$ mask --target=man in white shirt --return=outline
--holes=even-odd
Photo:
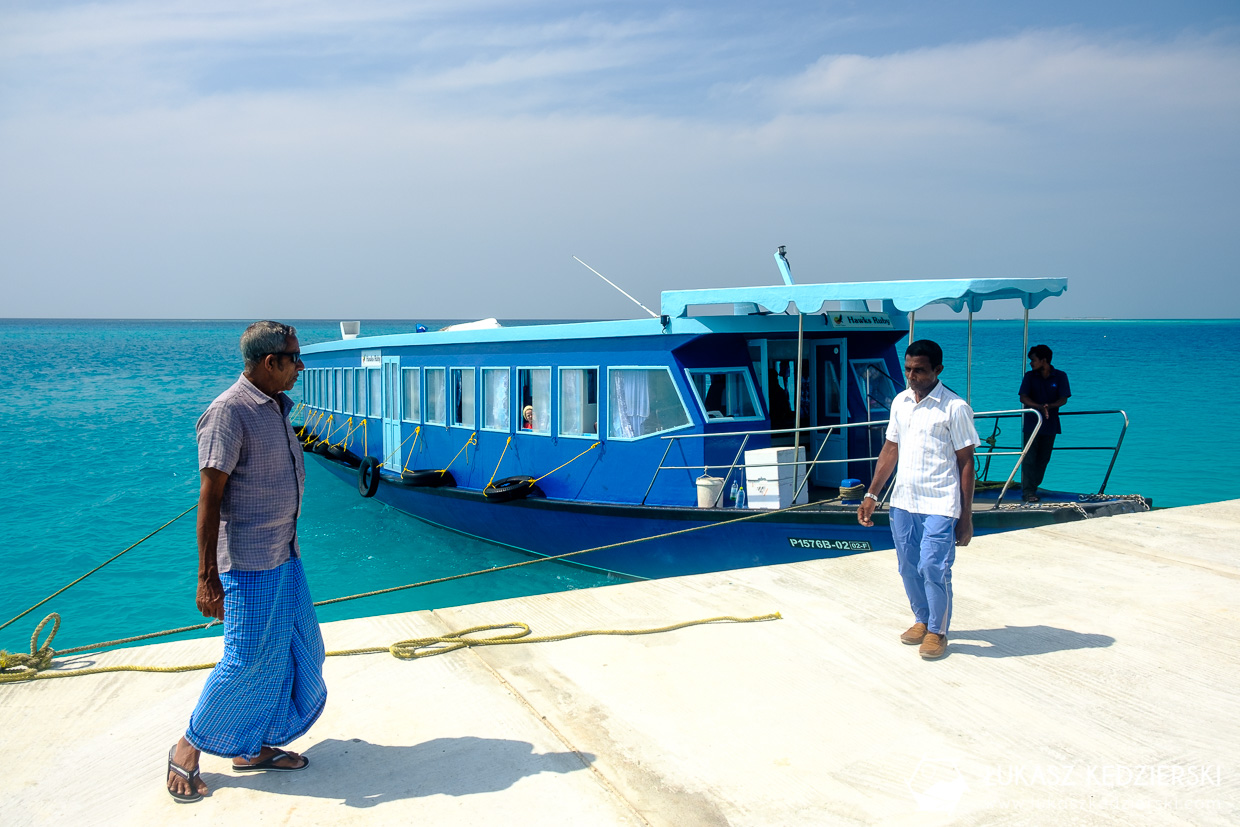
[[[931,340],[918,340],[907,346],[904,364],[907,388],[892,401],[891,417],[872,481],[857,513],[861,525],[873,526],[872,515],[884,485],[894,469],[899,468],[891,496],[890,523],[896,547],[898,566],[916,623],[899,637],[907,645],[920,645],[919,655],[927,660],[941,658],[946,652],[952,605],[951,569],[957,545],[966,546],[972,538],[972,503],[975,479],[972,466],[975,447],[980,443],[969,404],[938,381],[943,368],[941,348]]]

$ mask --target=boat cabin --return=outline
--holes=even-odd
[[[743,485],[747,452],[786,447],[810,469],[810,488],[836,492],[844,479],[870,480],[871,463],[883,443],[883,424],[893,397],[903,389],[901,340],[912,336],[916,310],[934,302],[972,311],[993,298],[1020,298],[1026,310],[1066,288],[1062,278],[785,285],[663,292],[660,316],[651,319],[505,327],[486,326],[325,342],[304,347],[303,419],[306,430],[357,455],[377,457],[388,476],[416,470],[448,470],[459,488],[482,491],[499,479],[524,474],[548,497],[592,503],[682,507],[697,504],[696,478],[713,475]],[[730,490],[716,504],[735,504]]]

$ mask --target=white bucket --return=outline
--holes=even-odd
[[[704,475],[696,479],[697,491],[697,504],[699,508],[710,508],[715,507],[720,498],[723,488],[724,480],[720,478]]]

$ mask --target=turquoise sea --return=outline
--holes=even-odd
[[[0,624],[195,504],[198,481],[193,427],[200,411],[240,373],[238,339],[247,322],[204,321],[0,320],[0,371],[5,403],[0,434]],[[1151,495],[1157,506],[1178,506],[1240,497],[1240,441],[1228,423],[1240,405],[1240,386],[1226,378],[1238,352],[1240,321],[1033,321],[1029,341],[1052,346],[1055,366],[1068,372],[1074,393],[1069,410],[1124,409],[1132,421],[1107,491]],[[524,560],[517,552],[432,528],[366,499],[310,462],[300,540],[315,599],[330,598]],[[202,622],[193,604],[197,557],[192,513],[88,579],[0,632],[0,648],[24,652],[35,623],[52,610],[64,619],[54,645],[58,649]],[[334,605],[319,611],[325,621],[616,583],[604,575],[557,563],[542,563],[512,571]],[[974,324],[973,402],[976,410],[1017,407],[1016,392],[1024,368],[1020,321],[981,321]],[[916,335],[937,339],[946,351],[944,382],[964,395],[967,326],[959,321],[917,321]],[[1109,459],[1100,452],[1060,452],[1052,459],[1046,487],[1096,489]],[[1114,416],[1105,426],[1080,427],[1059,444],[1113,443],[1120,421]],[[303,345],[338,337],[336,322],[295,320]],[[365,335],[409,331],[414,322],[363,321]]]

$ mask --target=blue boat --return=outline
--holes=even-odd
[[[902,342],[913,339],[917,310],[936,304],[967,312],[971,315],[991,300],[1019,300],[1027,311],[1066,289],[1066,279],[980,279],[795,285],[782,247],[775,257],[783,285],[663,292],[659,314],[632,320],[502,327],[491,320],[441,330],[364,338],[342,322],[342,340],[304,346],[303,398],[296,417],[307,451],[335,475],[392,507],[428,523],[528,552],[633,577],[654,578],[829,557],[893,547],[885,508],[879,507],[873,528],[857,524],[857,486],[869,483],[893,397],[903,389]],[[1078,412],[1071,415],[1116,418],[1115,445],[1082,446],[1111,456],[1100,486],[1088,493],[1046,492],[1037,506],[1020,503],[1010,490],[1026,445],[998,445],[999,422],[1019,423],[1021,410],[979,412],[978,492],[974,505],[975,533],[981,534],[1149,508],[1149,500],[1104,493],[1127,426],[1123,411]]]

